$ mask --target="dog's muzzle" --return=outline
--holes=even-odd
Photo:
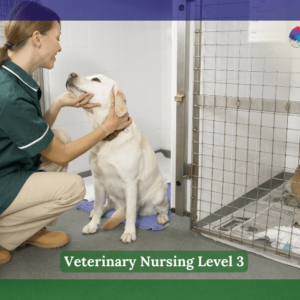
[[[66,88],[69,89],[67,88],[71,86],[75,87],[74,85],[74,81],[77,77],[77,74],[75,73],[70,73],[66,82]]]

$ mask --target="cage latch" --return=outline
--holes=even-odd
[[[186,179],[191,179],[193,175],[194,176],[195,176],[197,171],[197,166],[193,164],[187,164],[187,175],[182,176]]]
[[[176,102],[183,103],[184,94],[180,93],[178,93],[175,97],[175,99],[174,99]]]

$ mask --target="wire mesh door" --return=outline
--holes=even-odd
[[[299,164],[300,88],[300,49],[292,48],[288,41],[290,23],[287,27],[287,39],[283,42],[248,42],[250,22],[242,21],[200,21],[195,23],[194,65],[193,134],[192,150],[193,164],[191,211],[191,228],[204,234],[251,247],[261,251],[280,255],[289,259],[300,260],[300,227],[298,223],[300,216],[300,194],[300,185],[297,193],[298,172],[294,173]]]

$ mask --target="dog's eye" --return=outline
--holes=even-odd
[[[102,82],[98,79],[98,78],[93,78],[92,81]]]

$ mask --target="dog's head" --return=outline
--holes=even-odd
[[[92,76],[84,77],[75,73],[70,73],[68,78],[66,82],[66,87],[68,91],[73,95],[71,96],[77,97],[85,93],[93,93],[94,97],[90,101],[90,103],[100,103],[101,105],[100,109],[110,109],[111,107],[115,107],[116,114],[121,118],[127,111],[125,96],[121,89],[117,83],[111,79],[101,74]]]

